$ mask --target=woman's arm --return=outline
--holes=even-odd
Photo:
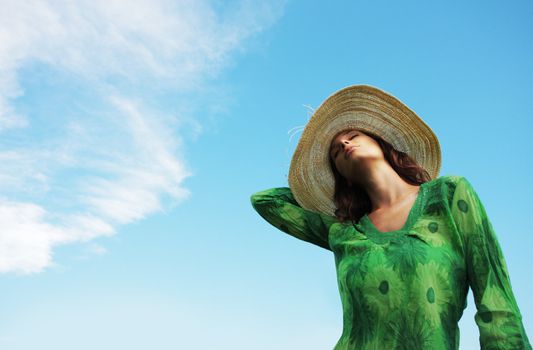
[[[265,190],[255,193],[251,196],[251,202],[255,210],[269,223],[282,231],[299,239],[316,245],[329,250],[328,236],[329,226],[337,221],[335,218],[327,215],[306,210],[299,205],[294,198],[290,188],[286,187],[279,187]]]
[[[481,349],[532,349],[523,326],[521,314],[513,293],[505,260],[495,232],[479,197],[468,180],[464,177],[459,177],[453,196],[453,200],[451,208],[455,223],[463,239],[468,281],[473,293],[477,311],[475,317],[475,321],[479,329]]]

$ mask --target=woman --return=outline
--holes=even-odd
[[[432,130],[412,111],[396,98],[372,86],[358,85],[340,90],[324,101],[306,125],[292,159],[289,174],[289,186],[257,192],[251,196],[252,205],[264,219],[281,230],[295,237],[332,251],[335,258],[338,284],[343,310],[343,332],[333,350],[367,349],[459,349],[459,336],[458,322],[466,305],[468,287],[472,289],[477,309],[475,320],[480,332],[481,349],[531,349],[511,286],[508,270],[497,238],[483,205],[469,181],[465,177],[456,175],[438,176],[441,159],[439,142]]]

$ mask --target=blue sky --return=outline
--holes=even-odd
[[[439,137],[443,155],[440,175],[455,174],[467,177],[482,199],[502,246],[527,334],[533,335],[533,285],[529,282],[533,236],[530,232],[528,199],[533,197],[529,174],[533,169],[527,141],[533,129],[533,46],[532,3],[523,0],[504,4],[496,1],[446,2],[341,1],[319,2],[297,1],[115,1],[39,2],[6,1],[0,16],[0,232],[0,347],[4,349],[280,349],[331,349],[342,332],[342,316],[332,253],[279,232],[260,218],[250,205],[249,195],[263,189],[287,185],[288,168],[299,134],[290,130],[305,125],[310,111],[334,91],[351,84],[371,84],[393,94],[421,116]],[[478,331],[474,321],[475,306],[471,293],[461,322],[461,349],[478,348]]]

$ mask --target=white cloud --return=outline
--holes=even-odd
[[[184,179],[192,175],[184,159],[182,134],[184,126],[192,129],[195,137],[203,127],[193,116],[174,111],[188,109],[179,105],[185,101],[176,98],[177,109],[170,111],[151,101],[159,94],[198,93],[205,79],[211,79],[230,62],[231,54],[243,48],[243,40],[269,26],[279,17],[282,4],[244,1],[222,7],[218,2],[202,1],[126,0],[31,1],[3,0],[0,16],[0,160],[3,165],[0,169],[0,272],[38,272],[51,265],[54,246],[85,241],[115,233],[117,226],[141,219],[165,207],[165,197],[179,202],[191,194],[182,184]],[[23,71],[36,63],[47,69],[43,77],[53,80],[56,75],[76,83],[91,99],[78,99],[75,91],[64,91],[68,113],[53,105],[46,105],[49,114],[18,108],[15,102],[22,99],[27,89],[20,77]]]

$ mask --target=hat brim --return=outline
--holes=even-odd
[[[340,131],[352,128],[377,134],[399,151],[405,152],[427,171],[432,179],[438,177],[441,164],[441,151],[438,138],[427,124],[414,112],[395,97],[379,89],[368,85],[354,85],[339,90],[326,99],[314,113],[305,127],[292,158],[288,178],[289,185],[297,202],[305,209],[333,216],[336,208],[333,201],[334,189],[334,176],[330,167],[328,151],[333,137]]]

